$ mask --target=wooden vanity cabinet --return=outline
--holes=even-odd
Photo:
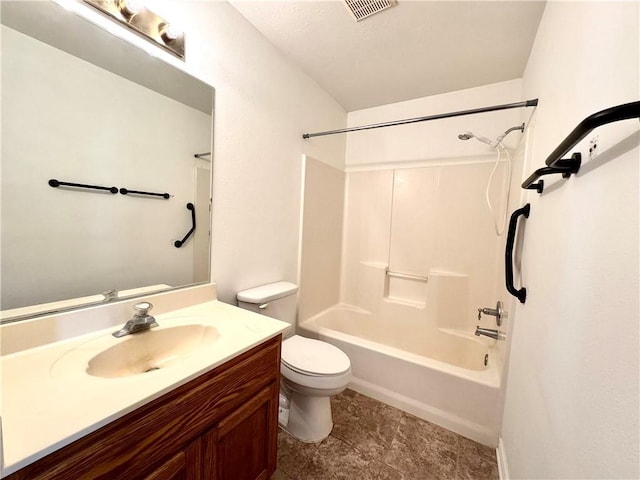
[[[278,336],[233,359],[94,432],[6,477],[7,480],[237,480],[268,480],[276,469],[277,425],[281,336]],[[115,387],[113,395],[119,394]]]

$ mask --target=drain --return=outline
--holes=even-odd
[[[488,354],[485,354],[484,359],[484,366],[487,366],[488,364]]]
[[[142,373],[147,373],[153,371],[158,370],[161,368],[159,367],[151,367],[149,368]],[[486,366],[486,363],[485,364]]]

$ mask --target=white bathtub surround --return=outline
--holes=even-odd
[[[351,360],[353,377],[350,387],[362,393],[390,404],[484,444],[493,446],[497,444],[500,413],[500,375],[496,364],[491,359],[491,349],[482,341],[472,336],[465,336],[444,332],[423,322],[423,328],[409,322],[410,315],[402,314],[384,318],[377,317],[366,311],[345,305],[340,305],[323,312],[299,325],[300,333],[332,343],[345,352]],[[485,355],[488,355],[488,366],[484,365]]]
[[[432,301],[437,298],[433,293],[440,289],[452,289],[445,299],[438,300],[443,307],[439,313],[448,317],[449,321],[436,320],[445,327],[472,332],[477,320],[477,307],[492,305],[499,299],[495,279],[497,275],[495,266],[501,254],[499,238],[494,233],[491,215],[484,202],[485,186],[494,164],[482,162],[418,168],[348,173],[347,181],[344,228],[341,302],[358,306],[373,311],[370,302],[378,302],[383,291],[377,290],[375,299],[364,286],[368,281],[365,276],[374,272],[366,267],[370,264],[387,265],[390,271],[425,276],[439,272],[466,279],[454,287],[452,282],[445,285],[414,280],[407,280],[390,277],[383,295],[397,301],[424,306],[429,295]],[[499,209],[505,208],[499,197],[500,190],[496,188],[492,190],[492,199]],[[496,176],[495,185],[502,185],[504,170],[503,165]],[[490,322],[481,326],[491,327]]]
[[[299,268],[299,318],[308,318],[339,302],[340,294],[340,275],[343,228],[342,223],[344,201],[345,175],[343,171],[306,155],[303,159],[304,168],[302,182],[303,188],[302,199],[300,241],[304,248],[300,249]]]
[[[501,380],[503,354],[497,355],[496,340],[472,335],[476,325],[496,329],[494,317],[477,318],[478,307],[493,307],[497,300],[507,300],[496,279],[502,270],[497,268],[503,253],[502,239],[495,235],[492,216],[485,203],[485,189],[495,162],[495,150],[480,143],[460,142],[456,134],[470,129],[481,135],[494,136],[519,123],[521,112],[500,113],[487,117],[501,125],[496,133],[479,127],[486,124],[465,119],[395,130],[360,132],[347,137],[347,169],[344,206],[340,300],[332,306],[324,302],[325,311],[301,301],[299,320],[301,332],[336,344],[353,359],[353,388],[489,445],[497,445],[502,397]],[[469,107],[469,99],[475,94],[474,102],[498,103],[519,100],[519,80],[354,113],[354,123],[373,123],[391,118],[424,115],[424,108],[439,108],[443,111]],[[498,212],[505,211],[506,162],[500,162],[490,193],[492,203]],[[302,238],[302,255],[314,246],[307,236]],[[324,212],[335,220],[342,213],[336,208]],[[509,137],[510,148],[517,144],[520,136]],[[441,145],[453,146],[447,158]],[[425,141],[424,131],[440,142]],[[328,180],[317,177],[313,181],[328,186]],[[306,278],[313,278],[313,267],[305,270]],[[450,136],[452,142],[440,141]]]
[[[415,230],[409,221],[409,237],[416,234],[425,242],[433,244],[427,235],[436,234],[436,252],[424,253],[436,256],[429,268],[469,275],[469,314],[464,319],[469,330],[473,329],[474,309],[480,306],[493,306],[498,299],[510,307],[502,278],[504,238],[496,240],[491,225],[492,221],[484,200],[484,190],[496,157],[495,150],[479,142],[458,140],[458,134],[467,131],[493,139],[509,128],[528,121],[533,109],[514,109],[428,122],[400,127],[370,130],[347,136],[346,168],[348,173],[346,215],[351,217],[345,220],[346,239],[343,253],[342,292],[353,292],[357,266],[349,261],[360,254],[367,261],[389,263],[390,248],[398,255],[390,257],[392,268],[394,259],[402,260],[402,247],[389,244],[391,196],[395,185],[389,171],[404,169],[410,185],[416,183],[412,177],[414,171],[442,169],[443,175],[439,184],[442,201],[452,201],[452,208],[436,207],[442,214],[429,230]],[[348,116],[348,126],[376,123],[396,118],[411,118],[423,115],[519,101],[523,99],[521,78],[508,81],[350,112]],[[513,153],[513,174],[512,191],[517,193],[523,156],[518,147],[524,134],[514,131],[504,141]],[[421,211],[426,219],[433,205],[426,202],[433,192],[414,189],[416,202],[411,202],[411,195],[407,196],[408,212]],[[498,195],[504,188],[502,180],[495,177],[491,193],[492,202],[500,212],[504,209]],[[482,327],[495,328],[490,319],[480,321]],[[457,208],[457,203],[469,200],[470,208]],[[499,346],[501,360],[505,356],[506,343]],[[353,299],[343,295],[342,302],[353,303]],[[456,171],[466,172],[460,176],[451,175]],[[424,225],[417,221],[415,229]],[[512,195],[510,209],[515,203]],[[352,192],[364,192],[359,196]],[[475,170],[476,178],[470,173]]]

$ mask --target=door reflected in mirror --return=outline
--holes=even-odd
[[[209,281],[210,243],[211,156],[195,158],[195,154],[211,151],[213,92],[212,87],[157,59],[51,2],[1,2],[2,85],[1,266],[1,305],[3,322],[49,311],[64,309]],[[178,249],[175,245],[192,227],[192,215],[185,205],[194,203],[197,228]],[[50,186],[50,180],[58,180],[58,186]]]

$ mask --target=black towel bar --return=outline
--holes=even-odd
[[[576,126],[573,130],[548,157],[545,162],[547,168],[538,169],[521,184],[523,189],[533,189],[542,194],[545,183],[541,180],[534,184],[541,176],[550,174],[561,173],[565,179],[572,174],[577,173],[580,167],[580,154],[575,154],[569,159],[561,158],[566,154],[593,130],[606,124],[633,118],[640,118],[640,101],[637,101],[612,107],[595,113],[586,118]]]
[[[574,153],[570,159],[562,159],[553,166],[549,166],[540,168],[527,178],[523,184],[522,187],[526,189],[536,190],[538,193],[542,193],[544,186],[544,181],[542,180],[536,181],[542,176],[553,174],[562,174],[562,178],[568,178],[570,175],[578,172],[581,165],[581,153]]]

